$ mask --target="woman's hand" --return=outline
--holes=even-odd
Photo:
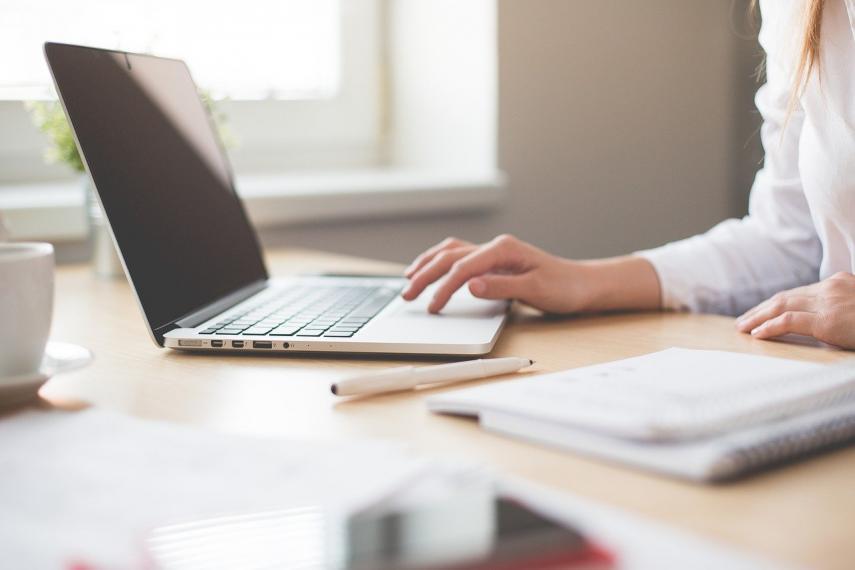
[[[750,310],[737,319],[737,327],[740,331],[752,334],[755,338],[767,339],[788,334],[795,334],[813,337],[823,342],[843,348],[855,349],[855,275],[847,273],[838,273],[820,282],[779,293]]]
[[[448,238],[420,255],[404,272],[411,282],[401,295],[407,300],[414,300],[431,284],[442,279],[428,307],[429,312],[437,313],[445,306],[455,291],[467,284],[473,296],[485,299],[516,299],[546,312],[563,314],[585,311],[625,308],[656,308],[659,304],[659,286],[655,271],[649,263],[639,258],[619,258],[612,260],[577,262],[552,255],[512,236],[502,235],[485,244],[477,245],[454,238]]]

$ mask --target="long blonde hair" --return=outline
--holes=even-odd
[[[804,28],[801,45],[799,61],[794,80],[794,90],[798,91],[803,87],[815,67],[819,73],[821,45],[820,41],[822,18],[825,0],[807,0],[804,15]]]
[[[814,69],[820,72],[821,28],[825,0],[805,0],[799,59],[793,79],[793,89],[791,103],[793,105]],[[756,15],[758,0],[751,0],[751,9]]]

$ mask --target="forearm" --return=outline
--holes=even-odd
[[[588,298],[584,309],[590,312],[624,310],[657,310],[661,308],[661,287],[657,273],[652,264],[643,258],[632,255],[612,258],[579,262],[581,271],[586,275],[585,280],[590,286]]]

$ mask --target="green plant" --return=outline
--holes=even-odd
[[[64,163],[77,172],[84,172],[84,166],[79,154],[70,128],[63,110],[58,101],[30,101],[25,103],[28,110],[36,127],[50,139],[50,145],[45,153],[45,160],[50,163]]]
[[[36,127],[49,138],[50,144],[45,153],[45,160],[50,163],[64,163],[76,172],[84,172],[84,166],[77,149],[72,132],[64,112],[58,101],[53,101],[27,101],[25,105],[31,116]],[[211,117],[224,146],[229,149],[237,146],[236,138],[228,127],[227,118],[223,112],[217,108],[216,103],[207,91],[200,91],[200,97]]]

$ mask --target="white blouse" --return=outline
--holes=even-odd
[[[766,53],[766,83],[759,89],[755,100],[763,119],[761,137],[765,152],[764,167],[757,173],[750,195],[749,213],[745,218],[723,221],[708,233],[638,253],[655,265],[662,287],[665,308],[737,315],[780,291],[818,281],[838,272],[855,272],[855,0],[826,0],[821,30],[820,73],[813,72],[787,123],[789,101],[800,42],[802,8],[806,0],[760,0],[763,22],[758,39]]]

